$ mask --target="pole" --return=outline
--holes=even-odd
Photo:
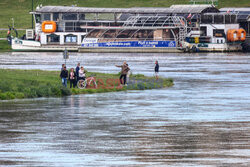
[[[14,28],[14,18],[11,18],[12,22],[12,28]]]
[[[32,23],[32,30],[34,26],[33,25],[33,14],[31,15]],[[32,1],[31,11],[33,12],[33,0]]]

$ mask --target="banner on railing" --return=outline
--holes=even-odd
[[[110,42],[94,43],[82,43],[81,47],[176,47],[176,42],[174,41],[127,41],[123,42]]]

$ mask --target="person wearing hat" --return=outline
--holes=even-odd
[[[119,80],[120,78],[120,84],[126,85],[126,77],[128,73],[128,72],[130,69],[128,66],[127,62],[125,61],[124,60],[123,65],[118,66],[120,65],[116,65],[116,67],[120,67],[121,69],[121,74]]]

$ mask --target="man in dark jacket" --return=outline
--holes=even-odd
[[[66,66],[63,67],[65,68],[61,71],[60,76],[61,77],[63,86],[67,87],[67,83],[68,71],[66,70]]]
[[[80,67],[80,63],[78,63],[75,71],[76,73],[76,81],[80,80],[79,79],[79,73]]]
[[[159,66],[158,61],[155,61],[155,75],[157,81],[159,77]]]
[[[125,62],[127,61],[124,61],[123,65],[120,66],[116,65],[116,67],[121,67],[120,83],[121,84],[127,85],[126,84],[126,78],[127,74],[130,69],[128,66],[129,65]],[[122,81],[123,78],[123,83]]]

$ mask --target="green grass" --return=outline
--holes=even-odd
[[[71,0],[73,1],[65,0],[34,0],[34,9],[38,4],[42,4],[43,6],[48,5],[70,5],[77,4],[78,6],[89,7],[117,7],[121,8],[130,7],[168,7],[174,4],[189,4],[189,0]],[[29,13],[31,10],[31,4],[32,0],[0,0],[0,28],[8,28],[8,25],[12,25],[11,17],[15,19],[15,28],[31,28],[31,16]],[[249,0],[219,0],[219,8],[224,7],[250,7]]]
[[[7,40],[0,40],[0,52],[7,52],[11,51],[11,47],[8,43]]]
[[[143,75],[133,75],[130,77],[131,83],[127,86],[121,87],[119,83],[119,74],[112,74],[94,73],[88,72],[86,76],[95,76],[98,86],[97,88],[91,87],[91,85],[86,89],[82,89],[74,88],[72,89],[63,87],[61,83],[61,79],[59,77],[59,71],[52,71],[30,70],[20,70],[4,69],[0,69],[0,100],[5,100],[18,98],[19,99],[26,98],[49,97],[59,97],[74,94],[84,94],[97,93],[112,92],[130,90],[139,90],[161,88],[173,86],[173,79],[164,79],[162,78],[156,81],[153,77],[147,77]]]
[[[0,38],[6,38],[7,36],[7,30],[0,30]],[[24,30],[18,30],[18,38],[21,38],[25,33],[26,35],[26,31]],[[13,31],[11,31],[11,36],[16,37],[16,33]]]

